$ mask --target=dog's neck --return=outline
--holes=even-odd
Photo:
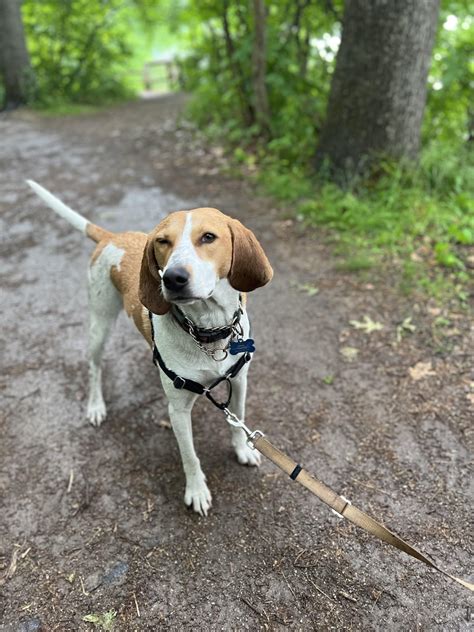
[[[217,282],[216,287],[212,295],[209,299],[196,301],[191,304],[180,306],[181,311],[198,327],[203,328],[223,327],[230,324],[240,304],[240,296],[239,292],[232,288],[227,279],[222,279]]]

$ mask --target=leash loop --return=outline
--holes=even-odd
[[[204,391],[205,396],[210,400],[212,404],[218,408],[225,411],[230,403],[232,396],[232,384],[230,380],[230,376],[226,375],[219,378],[208,387]],[[223,382],[227,383],[227,388],[228,388],[226,401],[221,402],[217,401],[213,396],[211,391],[220,384]]]

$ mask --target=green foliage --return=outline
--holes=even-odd
[[[267,3],[267,72],[266,79],[271,115],[271,140],[265,148],[265,153],[293,161],[304,162],[314,149],[318,127],[322,124],[340,29],[338,20],[342,2],[316,3],[300,2],[290,3],[280,2]],[[258,138],[260,130],[256,120],[251,71],[252,67],[253,25],[252,3],[241,0],[234,0],[228,3],[217,0],[210,0],[204,3],[194,3],[182,12],[182,18],[189,26],[192,54],[182,61],[181,69],[185,86],[193,95],[188,114],[212,135],[225,137],[231,143],[252,146]]]
[[[302,217],[313,224],[331,228],[336,250],[346,258],[341,267],[347,270],[362,270],[383,261],[402,265],[402,284],[406,290],[419,284],[436,296],[455,294],[464,301],[463,288],[469,280],[469,274],[466,270],[466,258],[472,250],[467,247],[474,245],[474,162],[469,147],[434,143],[423,151],[419,166],[386,163],[376,177],[354,182],[351,187],[343,189],[330,182],[320,181],[313,189],[312,195],[299,202],[297,208]],[[297,180],[294,187],[288,186],[287,191],[299,193],[303,187]]]
[[[291,211],[308,221],[329,230],[338,251],[346,255],[340,266],[347,270],[360,271],[386,260],[399,264],[403,287],[422,286],[439,297],[450,287],[463,300],[468,279],[467,254],[474,241],[473,191],[474,167],[465,141],[473,132],[474,113],[471,96],[474,82],[473,45],[474,23],[467,0],[450,0],[442,3],[439,28],[430,71],[421,160],[417,166],[396,164],[381,160],[377,170],[341,188],[311,172],[311,165],[324,115],[339,41],[343,0],[267,2],[267,58],[266,81],[270,111],[270,138],[264,137],[257,121],[252,72],[254,28],[252,3],[245,0],[23,0],[23,13],[30,52],[37,80],[39,102],[57,111],[71,111],[71,104],[94,104],[132,94],[141,88],[141,66],[158,51],[176,50],[176,43],[183,43],[188,52],[180,60],[183,85],[192,95],[187,113],[207,134],[230,146],[236,164],[258,174],[267,192],[291,204]]]
[[[127,34],[128,28],[121,0],[112,0],[106,3],[96,0],[49,0],[42,2],[28,1],[23,4],[24,21],[32,63],[36,73],[38,88],[38,100],[43,103],[65,99],[78,102],[92,102],[98,99],[122,97],[127,93],[120,74],[121,67],[130,52]]]
[[[473,21],[467,0],[450,0],[442,4],[438,33],[429,77],[427,105],[423,131],[424,144],[419,165],[396,164],[381,160],[376,171],[349,183],[343,188],[311,172],[311,164],[325,111],[339,35],[342,2],[267,2],[267,85],[271,114],[271,140],[263,144],[252,111],[254,104],[251,72],[253,31],[252,4],[239,0],[227,3],[209,0],[204,3],[192,3],[182,15],[189,27],[192,53],[183,63],[183,74],[192,98],[188,114],[211,136],[234,147],[233,154],[236,162],[257,172],[266,192],[290,204],[293,212],[305,220],[329,230],[337,250],[345,255],[340,265],[344,270],[363,271],[384,261],[397,264],[403,288],[421,287],[437,296],[453,293],[462,299],[469,276],[466,265],[469,248],[474,242],[474,216],[473,201],[474,167],[466,142],[474,117],[472,106],[473,70]]]
[[[94,627],[107,632],[112,630],[114,625],[115,619],[117,615],[117,610],[112,609],[103,613],[95,613],[89,614],[83,617],[83,621],[91,623],[95,626]]]
[[[267,73],[266,80],[271,112],[271,139],[263,148],[266,160],[270,157],[306,166],[314,154],[319,130],[323,121],[340,33],[340,21],[343,11],[343,2],[285,2],[281,0],[267,4]],[[213,137],[220,136],[232,144],[238,144],[254,150],[260,131],[255,121],[254,100],[251,74],[253,33],[252,3],[242,0],[225,1],[209,0],[205,2],[191,2],[176,10],[176,18],[186,24],[191,53],[181,62],[184,85],[193,94],[188,115]],[[436,138],[442,141],[465,140],[474,117],[471,94],[474,86],[473,37],[474,23],[467,0],[451,0],[442,4],[439,27],[429,79],[427,110],[424,127],[426,143]]]
[[[75,0],[25,0],[22,6],[23,18],[28,45],[37,83],[36,104],[54,108],[71,103],[94,104],[130,97],[143,88],[142,75],[143,64],[156,54],[170,48],[176,39],[162,23],[157,24],[159,18],[174,12],[171,0]]]
[[[474,107],[472,103],[472,92],[474,88],[474,21],[469,3],[465,0],[451,0],[442,4],[438,35],[434,49],[429,79],[427,110],[425,118],[424,135],[427,140],[435,138],[451,141],[455,138],[464,140],[469,132],[473,133]]]

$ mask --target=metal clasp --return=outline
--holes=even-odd
[[[251,431],[245,424],[242,420],[241,420],[233,413],[227,408],[223,408],[226,420],[231,426],[240,428],[246,433],[247,437],[247,443],[251,449],[255,449],[254,441],[264,436],[264,433],[259,430]]]
[[[180,376],[177,375],[174,379],[173,382],[174,387],[179,390],[183,389],[185,385],[186,382],[185,379]]]

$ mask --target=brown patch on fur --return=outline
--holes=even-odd
[[[114,234],[94,224],[89,222],[86,227],[86,232],[87,236],[97,243],[104,240],[110,240]]]
[[[232,218],[213,208],[199,208],[192,211],[192,233],[191,237],[198,256],[214,263],[218,277],[223,278],[228,277],[230,283],[234,289],[243,292],[248,292],[264,285],[270,281],[273,275],[273,270],[260,244],[254,234],[237,220]],[[202,243],[201,238],[207,232],[215,234],[218,238],[210,243]]]
[[[170,305],[163,297],[159,270],[164,268],[173,250],[179,242],[182,235],[187,212],[179,211],[169,215],[151,232],[148,238],[141,263],[139,281],[139,297],[144,306],[156,314],[162,315],[169,311]],[[160,240],[166,240],[167,243],[160,243]]]
[[[127,232],[113,235],[111,239],[100,243],[97,248],[101,250],[110,243],[125,251],[119,266],[112,266],[110,272],[111,279],[115,286],[122,296],[124,308],[128,316],[132,318],[137,328],[147,341],[151,345],[151,331],[147,312],[139,299],[139,273],[144,250],[148,237],[145,233],[137,232]]]
[[[265,285],[273,278],[273,270],[260,244],[253,233],[236,219],[230,219],[229,226],[232,237],[232,261],[228,278],[230,283],[233,288],[242,292],[249,292]]]

